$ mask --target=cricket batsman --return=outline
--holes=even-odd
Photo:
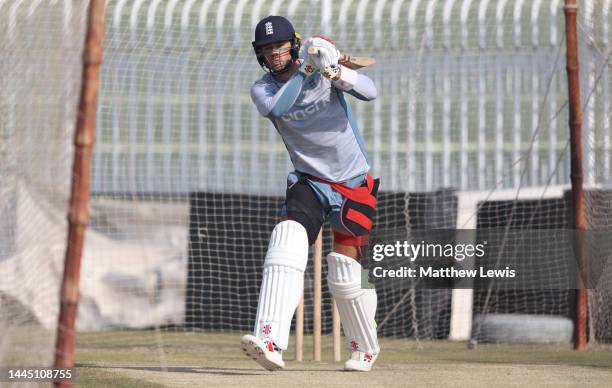
[[[334,232],[333,251],[328,254],[328,286],[337,304],[351,356],[344,366],[347,371],[370,371],[378,356],[380,349],[377,336],[375,318],[377,297],[375,289],[361,289],[361,247],[367,243],[375,209],[378,184],[369,174],[370,166],[361,136],[346,96],[350,95],[364,101],[376,99],[377,89],[370,78],[340,64],[341,55],[333,41],[318,35],[303,41],[288,20],[280,16],[268,16],[260,21],[255,28],[255,39],[252,43],[258,61],[266,73],[251,86],[251,97],[260,114],[272,121],[286,146],[295,170],[288,174],[286,200],[280,211],[280,221],[273,229],[265,259],[254,333],[242,337],[241,346],[246,355],[268,370],[284,369],[282,351],[287,349],[291,320],[301,297],[309,247],[315,240],[323,223],[329,218]]]

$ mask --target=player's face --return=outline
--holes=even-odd
[[[292,59],[290,51],[291,49],[291,44],[290,40],[285,42],[272,43],[262,47],[262,51],[264,55],[266,61],[269,66],[275,71],[283,69]]]

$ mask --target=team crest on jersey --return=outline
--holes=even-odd
[[[272,22],[267,22],[266,21],[265,26],[266,35],[272,35],[274,32],[273,26]]]

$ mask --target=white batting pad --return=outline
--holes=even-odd
[[[254,332],[255,336],[262,339],[270,339],[282,350],[287,349],[291,321],[296,308],[300,300],[303,288],[303,279],[308,257],[308,239],[306,231],[302,225],[292,220],[288,220],[278,223],[272,233],[264,264],[263,278],[259,297],[258,308]]]
[[[371,355],[378,354],[380,349],[377,336],[375,318],[377,303],[377,297],[375,289],[361,289],[361,263],[347,256],[332,251],[327,257],[328,267],[328,286],[336,302],[339,312],[343,329],[347,340],[348,346],[351,351],[359,350]]]

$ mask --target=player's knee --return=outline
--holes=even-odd
[[[308,257],[308,239],[306,231],[301,224],[293,220],[286,220],[277,224],[272,232],[264,264],[264,266],[279,265],[294,268],[302,272],[305,270]]]

